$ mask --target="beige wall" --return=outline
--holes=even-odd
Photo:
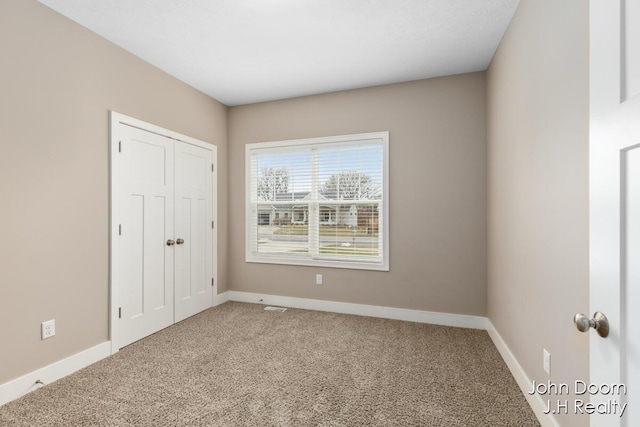
[[[108,112],[112,110],[218,145],[219,161],[219,284],[224,288],[228,282],[226,267],[227,223],[226,107],[129,54],[33,0],[1,0],[0,5],[0,170],[2,241],[0,248],[0,384],[102,342],[108,340],[108,265],[109,207]],[[45,341],[40,341],[40,321],[56,318],[57,336]]]
[[[488,110],[488,316],[532,381],[546,382],[548,378],[542,364],[543,347],[551,352],[551,381],[571,383],[576,379],[588,380],[588,336],[576,332],[571,320],[574,313],[588,310],[588,1],[522,0],[488,71],[487,84]],[[563,426],[585,425],[586,418],[563,416],[558,419]]]
[[[483,72],[229,108],[229,183],[230,233],[229,275],[232,290],[336,301],[474,315],[486,315],[486,301],[485,81]],[[244,241],[245,143],[369,132],[390,130],[390,272],[384,272],[246,263]],[[315,272],[324,274],[324,286],[315,285]]]

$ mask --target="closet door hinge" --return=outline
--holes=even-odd
[[[214,164],[211,164],[211,171],[214,172]]]
[[[118,231],[119,235],[122,235],[122,226],[120,223],[118,226]]]
[[[215,223],[213,220],[211,223],[212,229],[216,228],[215,227]]]
[[[119,307],[118,310],[118,317],[121,318],[122,318],[122,307]]]
[[[121,152],[122,150],[122,145],[121,141],[119,141],[118,146],[118,151]]]
[[[211,285],[212,287],[215,286],[215,280],[213,277],[211,280]]]

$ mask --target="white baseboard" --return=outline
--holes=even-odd
[[[39,380],[45,384],[49,384],[100,360],[111,355],[111,344],[109,340],[100,344],[39,369],[0,385],[0,405],[3,405],[41,387],[36,381]]]
[[[531,389],[532,382],[523,369],[507,345],[489,319],[487,319],[487,331],[503,359],[507,365],[538,420],[543,427],[560,427],[553,415],[544,413],[545,403],[539,394],[531,395],[527,392]]]
[[[228,291],[228,300],[233,301],[264,304],[303,309],[358,315],[373,317],[433,324],[486,330],[486,317],[484,317],[424,311],[349,303],[320,300],[260,294],[235,291]]]
[[[215,307],[229,301],[229,291],[226,291],[220,294],[214,295],[214,300],[212,306],[213,307]]]

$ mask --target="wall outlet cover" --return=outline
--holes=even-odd
[[[56,333],[55,328],[55,319],[52,319],[41,323],[41,338],[42,340],[53,337]]]
[[[545,371],[549,376],[550,374],[550,353],[545,349],[543,349],[543,367]]]

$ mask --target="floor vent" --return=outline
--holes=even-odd
[[[287,310],[286,308],[282,307],[266,306],[264,309],[264,310],[269,311],[279,312],[283,312]]]

